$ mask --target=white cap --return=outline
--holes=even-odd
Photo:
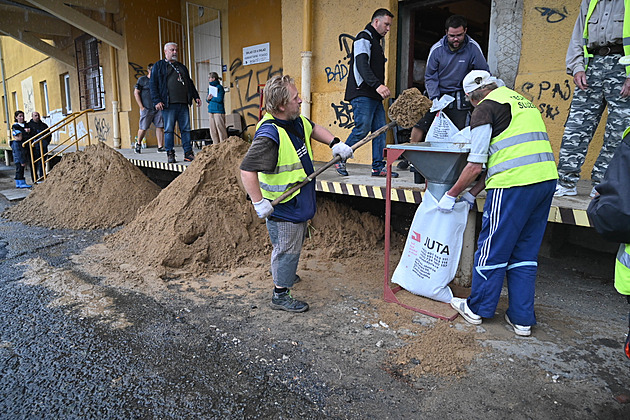
[[[630,65],[630,56],[628,55],[624,56],[623,56],[619,59],[619,63],[623,65]]]
[[[489,72],[482,70],[473,70],[467,74],[463,80],[463,89],[466,94],[468,94],[482,86],[499,81],[494,77],[492,77]]]

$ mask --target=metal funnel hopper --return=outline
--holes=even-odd
[[[419,172],[424,176],[427,182],[427,188],[434,197],[438,200],[454,185],[467,163],[467,157],[470,150],[470,145],[466,143],[456,143],[436,142],[434,143],[424,142],[413,144],[387,145],[387,148],[403,150],[403,155],[415,168]]]

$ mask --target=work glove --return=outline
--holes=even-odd
[[[471,210],[472,208],[473,210],[475,203],[475,196],[474,196],[469,192],[467,192],[461,196],[457,201],[458,202],[465,202],[469,204]]]
[[[258,202],[253,203],[253,205],[257,214],[259,218],[264,219],[271,215],[273,213],[274,209],[270,201],[264,198]]]
[[[346,160],[354,157],[352,148],[344,143],[343,142],[339,142],[332,147],[332,152],[333,156],[340,156],[343,161],[347,161]]]
[[[448,213],[452,212],[456,201],[456,197],[453,197],[445,193],[438,203],[437,208],[440,212],[444,213]]]

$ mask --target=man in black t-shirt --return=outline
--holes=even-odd
[[[153,63],[147,65],[148,75],[139,78],[134,88],[134,96],[140,108],[140,115],[139,128],[136,143],[134,146],[136,153],[141,153],[141,144],[146,132],[150,128],[151,122],[156,126],[156,134],[158,146],[158,152],[164,152],[165,148],[163,147],[164,141],[164,125],[162,111],[155,109],[151,99],[150,85],[150,80]]]

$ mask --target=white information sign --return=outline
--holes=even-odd
[[[243,64],[246,65],[268,62],[270,61],[269,55],[270,45],[269,43],[266,43],[243,48]]]

